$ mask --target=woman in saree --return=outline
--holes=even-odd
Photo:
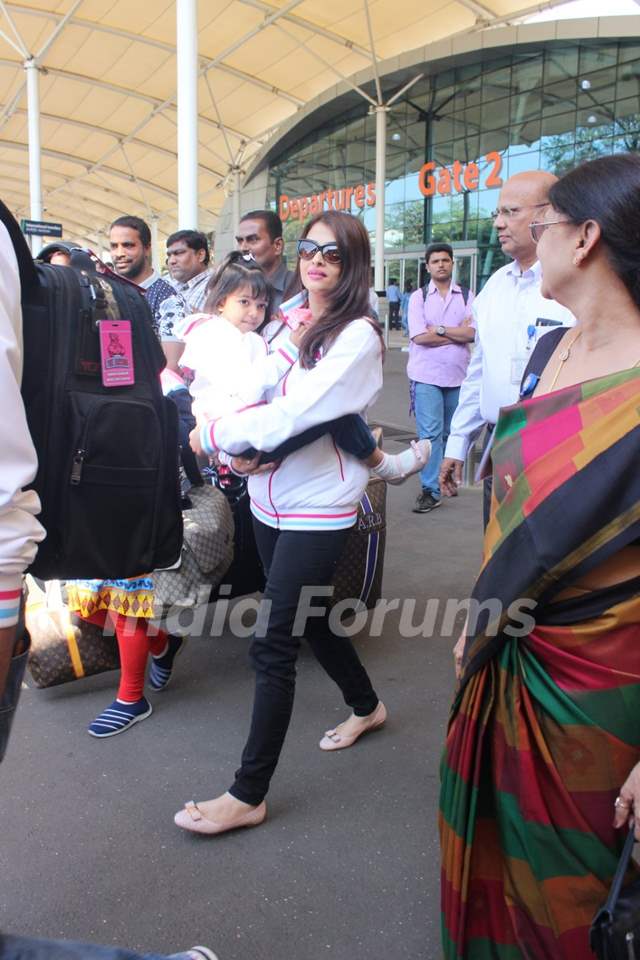
[[[530,224],[543,272],[542,293],[566,306],[579,319],[575,329],[554,331],[541,338],[525,373],[521,402],[500,412],[492,453],[494,488],[491,517],[485,536],[483,562],[473,593],[476,609],[454,651],[458,681],[443,758],[440,813],[443,949],[448,960],[585,960],[592,957],[588,943],[589,925],[606,896],[626,833],[622,828],[635,813],[640,838],[640,218],[640,156],[625,153],[585,163],[554,184],[538,221]]]

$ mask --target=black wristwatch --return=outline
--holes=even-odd
[[[436,326],[435,331],[438,336],[445,336],[446,334],[446,329],[444,325],[440,325]]]

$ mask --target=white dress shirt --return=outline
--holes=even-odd
[[[453,417],[445,456],[465,461],[469,447],[486,423],[495,424],[501,408],[515,403],[519,398],[520,373],[538,339],[554,327],[539,324],[541,320],[560,321],[563,326],[573,326],[576,320],[567,309],[556,302],[543,297],[540,291],[541,267],[539,261],[523,272],[516,260],[500,269],[491,277],[475,300],[472,307],[476,328],[476,343],[465,379],[461,385],[458,405]]]

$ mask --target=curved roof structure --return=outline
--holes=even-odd
[[[66,236],[99,244],[109,223],[124,212],[157,219],[160,235],[175,229],[177,214],[177,185],[176,0],[0,0],[0,173],[3,199],[22,217],[29,214],[28,147],[25,60],[35,57],[40,69],[43,217],[63,222]],[[211,230],[233,180],[232,169],[246,168],[282,123],[339,80],[355,85],[350,78],[377,63],[438,39],[516,20],[565,0],[550,0],[526,7],[520,0],[375,0],[199,0],[199,177],[200,229]]]

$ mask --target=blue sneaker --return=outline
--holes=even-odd
[[[116,735],[128,729],[138,722],[148,717],[152,712],[152,705],[144,697],[132,704],[123,703],[117,699],[94,720],[88,728],[88,734],[98,738],[104,738]]]
[[[178,654],[183,648],[186,642],[186,638],[169,636],[168,641],[168,650],[160,657],[151,657],[151,663],[148,680],[150,687],[155,691],[161,691],[166,688],[170,680],[172,673],[175,659]]]

